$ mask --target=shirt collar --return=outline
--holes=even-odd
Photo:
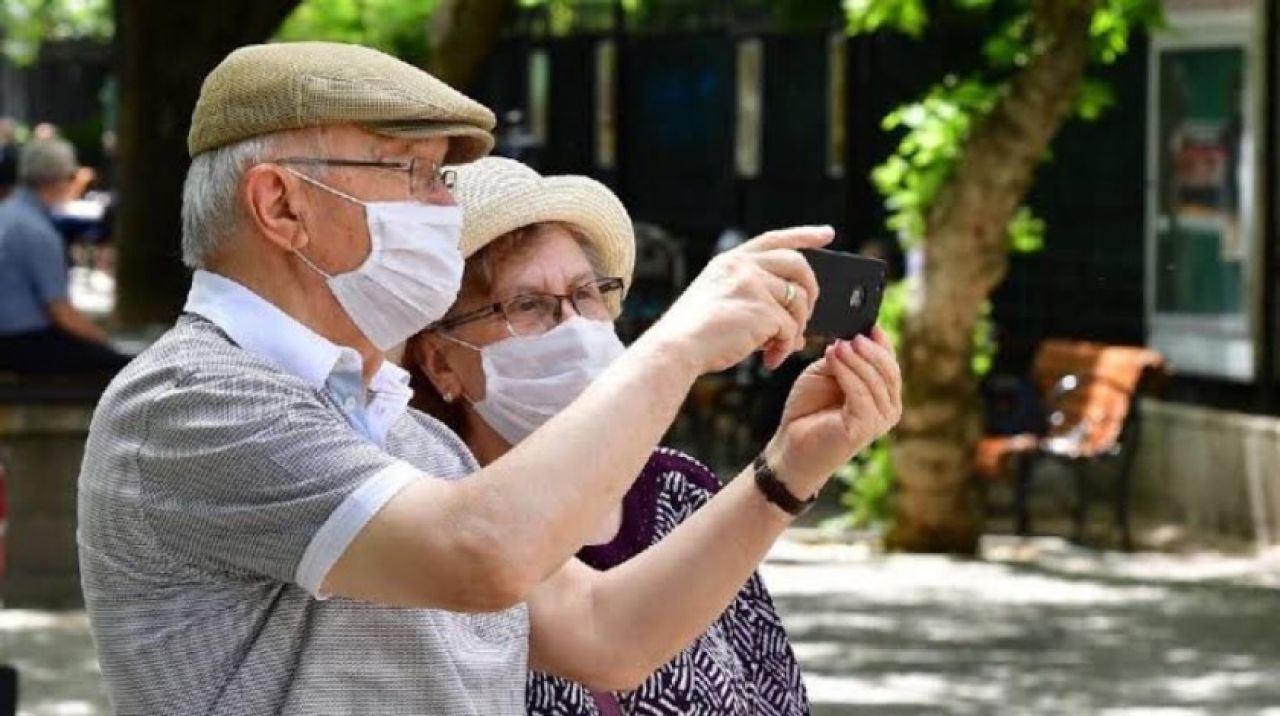
[[[365,392],[360,381],[362,362],[358,352],[351,348],[337,345],[309,329],[268,301],[241,284],[212,272],[197,270],[183,311],[202,316],[215,324],[244,350],[272,362],[317,390],[330,390],[337,385],[351,385],[351,392],[359,391],[369,396],[367,404],[352,394],[338,401],[345,414],[374,441],[382,445],[389,428],[404,414],[411,395],[409,373],[391,362],[384,360]]]
[[[271,361],[315,388],[323,388],[331,375],[338,370],[358,370],[362,363],[359,354],[354,349],[337,345],[306,327],[271,303],[236,281],[205,270],[196,270],[184,311],[200,315],[214,323],[245,350]],[[377,395],[409,396],[409,373],[393,363],[384,360],[370,382],[369,388]]]
[[[25,186],[20,186],[13,192],[13,200],[28,209],[37,213],[52,223],[53,219],[53,214],[51,210],[39,197],[34,191]]]
[[[235,281],[209,271],[197,270],[194,276],[184,311],[202,316],[215,324],[243,349],[272,362],[314,388],[323,388],[329,375],[333,372],[346,351],[355,355],[357,365],[360,358],[353,349],[341,347],[310,330],[274,305]]]

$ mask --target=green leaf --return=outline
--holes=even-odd
[[[924,234],[926,213],[937,192],[951,174],[974,122],[991,110],[998,95],[998,87],[973,76],[962,78],[951,76],[932,88],[922,100],[897,108],[886,117],[883,124],[887,130],[905,130],[894,153],[872,173],[872,180],[884,198],[889,211],[888,226],[900,235],[907,245],[918,242]]]
[[[1112,64],[1129,50],[1129,39],[1136,31],[1158,29],[1165,26],[1162,0],[1101,0],[1092,18],[1090,28],[1091,49],[1094,60],[1103,64]]]
[[[304,40],[325,40],[360,44],[376,48],[418,64],[425,62],[427,53],[425,29],[437,0],[416,0],[410,3],[403,0],[305,0],[288,16],[276,34],[276,39],[289,41]]]
[[[886,437],[880,439],[836,473],[836,479],[845,485],[846,489],[841,501],[848,511],[848,524],[853,527],[863,527],[886,523],[892,517],[892,495],[895,482],[890,453],[890,439]]]
[[[987,300],[983,305],[981,313],[973,328],[972,344],[971,369],[974,375],[980,378],[988,373],[992,367],[997,349],[991,303]]]
[[[1029,11],[1023,11],[1001,25],[983,43],[983,54],[989,64],[995,68],[1006,69],[1025,65],[1029,57],[1029,46],[1032,23],[1032,17]]]
[[[114,31],[110,0],[0,0],[0,33],[3,39],[0,49],[14,64],[25,65],[34,61],[42,44],[47,41],[80,38],[108,39]]]
[[[955,0],[956,6],[964,10],[972,12],[985,11],[991,9],[995,0]]]
[[[921,35],[929,19],[928,13],[922,0],[842,0],[846,19],[846,31],[850,34],[870,33],[879,30],[892,30],[916,37]]]
[[[1110,85],[1103,81],[1093,78],[1086,78],[1082,83],[1076,102],[1075,111],[1078,116],[1087,121],[1096,120],[1099,116],[1113,105],[1115,101],[1115,94]]]
[[[1044,241],[1045,227],[1044,221],[1035,216],[1028,206],[1023,205],[1019,207],[1008,227],[1007,232],[1010,249],[1016,253],[1032,253],[1042,250]]]

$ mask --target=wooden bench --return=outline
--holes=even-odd
[[[77,607],[81,602],[75,534],[76,524],[76,484],[83,450],[93,409],[106,380],[79,376],[22,376],[0,373],[0,465],[3,469],[4,500],[6,504],[3,571],[0,575],[0,599],[6,607],[55,608]]]
[[[105,385],[105,378],[78,376],[26,376],[0,372],[0,600],[6,608],[65,608],[82,606],[75,536],[76,522],[76,479],[92,410]],[[19,691],[19,674],[11,664],[0,662],[0,716],[16,713]]]
[[[1076,497],[1073,513],[1073,540],[1083,541],[1087,512],[1095,492],[1086,478],[1103,466],[1114,468],[1113,503],[1123,549],[1132,549],[1129,509],[1131,464],[1137,449],[1140,416],[1138,398],[1159,388],[1167,374],[1165,361],[1159,353],[1143,347],[1116,346],[1077,341],[1053,340],[1043,342],[1036,353],[1031,378],[1045,412],[1045,427],[1041,432],[985,437],[977,447],[974,470],[979,482],[1006,481],[1014,482],[1014,510],[1018,535],[1031,534],[1029,502],[1037,465],[1051,461],[1066,468],[1074,481]]]
[[[101,375],[23,375],[0,370],[0,405],[95,404],[109,381],[109,376]]]

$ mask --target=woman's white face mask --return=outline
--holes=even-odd
[[[536,336],[515,336],[480,348],[443,333],[451,341],[479,351],[485,380],[485,398],[472,403],[483,420],[512,445],[517,444],[575,400],[625,349],[611,322],[590,320],[575,315],[547,332]]]

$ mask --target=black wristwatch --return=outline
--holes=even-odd
[[[756,457],[753,463],[755,483],[767,500],[786,512],[794,516],[798,516],[804,513],[813,506],[817,498],[817,493],[806,499],[797,498],[778,478],[763,456]]]

